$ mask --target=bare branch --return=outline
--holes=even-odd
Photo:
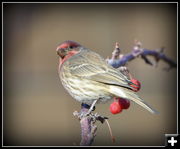
[[[173,68],[176,68],[177,66],[176,62],[171,59],[164,54],[164,47],[163,47],[160,49],[151,50],[143,48],[141,48],[141,44],[136,44],[133,48],[133,50],[129,53],[125,55],[123,55],[122,56],[121,51],[117,45],[117,42],[114,51],[112,53],[112,57],[105,60],[115,68],[119,68],[120,66],[124,66],[129,62],[138,57],[141,57],[145,62],[145,63],[153,66],[157,66],[157,63],[161,60],[168,64],[170,66],[167,68],[165,68],[165,70],[169,70]],[[151,56],[155,58],[153,59],[156,61],[152,62],[147,57],[147,56]]]
[[[83,146],[90,146],[93,142],[96,135],[97,127],[95,124],[95,123],[97,120],[101,122],[102,123],[104,123],[106,119],[109,119],[106,117],[101,116],[96,113],[96,114],[91,113],[88,115],[83,116],[85,115],[83,114],[86,114],[89,110],[90,106],[86,104],[82,104],[81,109],[82,110],[78,113],[76,110],[73,114],[74,116],[78,116],[79,120],[80,120],[81,130],[81,140],[80,145]]]

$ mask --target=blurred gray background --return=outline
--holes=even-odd
[[[3,7],[3,109],[3,137],[4,145],[37,145],[64,146],[68,145],[72,146],[79,145],[80,139],[80,127],[78,119],[71,114],[76,110],[80,110],[80,103],[76,102],[63,88],[59,79],[57,70],[58,64],[58,57],[55,51],[57,45],[66,40],[73,40],[95,51],[104,57],[111,56],[115,42],[119,42],[124,55],[132,50],[134,39],[139,39],[142,43],[144,48],[155,49],[164,46],[166,55],[177,61],[177,3],[148,3],[144,4],[140,3],[135,4],[131,3],[97,4],[99,3],[89,4],[44,3],[39,4],[4,3]],[[168,72],[162,71],[163,67],[168,66],[164,62],[160,61],[158,68],[154,68],[144,63],[142,59],[138,58],[127,64],[131,74],[141,82],[142,87],[138,94],[151,105],[160,112],[158,115],[153,115],[136,104],[132,103],[129,109],[117,115],[112,115],[109,110],[109,106],[112,101],[106,104],[96,105],[96,112],[110,118],[109,120],[116,142],[112,143],[106,124],[101,124],[97,122],[98,127],[97,134],[93,145],[109,145],[113,146],[126,145],[132,146],[137,145],[158,146],[165,145],[165,134],[169,133],[173,134],[177,132],[177,123],[176,119],[177,115],[177,70],[174,69]]]

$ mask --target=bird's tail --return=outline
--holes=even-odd
[[[133,101],[149,111],[150,112],[154,114],[157,114],[158,112],[152,108],[142,99],[136,94],[134,92],[130,90],[125,88],[121,88],[116,86],[110,86],[110,92],[116,96],[119,97],[125,98],[125,99]]]

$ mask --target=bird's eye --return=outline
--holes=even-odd
[[[72,46],[68,47],[71,49],[74,47]]]

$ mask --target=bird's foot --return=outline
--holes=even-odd
[[[86,117],[90,115],[93,110],[94,112],[95,108],[95,103],[98,101],[96,100],[91,104],[93,105],[89,105],[84,103],[81,104],[81,112],[79,112],[78,116],[81,120],[82,117]]]
[[[79,112],[75,111],[73,114],[74,116],[78,116],[79,119],[83,119],[81,118],[86,117],[90,116],[90,117],[94,119],[92,120],[97,120],[101,121],[101,123],[105,122],[102,120],[106,118],[107,119],[106,117],[100,116],[100,115],[96,113],[97,114],[94,114],[91,112],[95,110],[95,105],[97,101],[98,100],[94,100],[94,101],[91,105],[91,106],[87,104],[83,103],[81,105],[81,111]]]
[[[108,117],[102,116],[97,113],[93,114],[92,112],[90,115],[90,116],[94,121],[98,120],[99,121],[102,123],[104,123],[107,118],[108,120]]]
[[[93,114],[92,115],[91,111],[88,111],[86,112],[82,110],[79,112],[75,111],[74,110],[73,115],[76,116],[81,120],[82,118],[90,116],[90,118]]]
[[[90,117],[92,120],[93,121],[95,122],[97,120],[101,122],[102,123],[104,123],[107,118],[108,120],[108,117],[102,116],[97,113],[93,114],[95,113],[89,112],[91,113],[87,112],[85,113],[81,111],[79,112],[75,111],[74,113],[73,111],[73,115],[78,117],[79,120],[81,120],[81,119],[86,117]]]
[[[87,117],[88,115],[88,114],[81,111],[79,111],[81,112],[75,111],[74,110],[73,115],[78,117],[79,121],[80,120],[84,117]]]

